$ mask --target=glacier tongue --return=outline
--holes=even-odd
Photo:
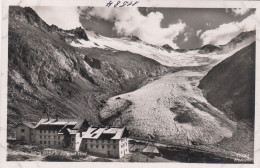
[[[179,143],[186,143],[185,138],[195,142],[200,142],[204,144],[212,144],[220,141],[225,137],[231,137],[232,133],[236,126],[236,123],[226,118],[224,114],[209,104],[203,96],[202,92],[197,86],[199,80],[204,74],[187,70],[183,70],[178,72],[166,75],[146,85],[135,91],[113,97],[108,100],[107,104],[100,113],[100,117],[104,120],[115,117],[117,118],[113,120],[112,119],[110,124],[117,125],[124,125],[131,130],[133,135],[142,137],[149,134],[158,136],[158,140]]]

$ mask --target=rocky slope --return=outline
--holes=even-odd
[[[207,45],[205,45],[200,48],[198,52],[198,53],[205,54],[213,52],[220,51],[221,49],[222,48],[209,44]]]
[[[236,53],[230,57],[226,59],[216,66],[210,70],[206,76],[200,81],[199,88],[203,89],[205,93],[205,96],[210,103],[216,107],[226,112],[232,118],[234,117],[238,119],[247,119],[254,120],[254,104],[255,82],[255,43],[252,44]]]
[[[88,41],[88,36],[82,28],[66,31],[59,28],[53,25],[49,27],[31,8],[13,7],[9,7],[9,29],[8,92],[8,125],[14,125],[22,120],[37,120],[47,113],[51,116],[59,115],[62,117],[85,117],[93,124],[99,124],[98,112],[109,97],[134,90],[151,77],[155,77],[161,75],[168,69],[155,61],[145,57],[125,51],[118,51],[107,49],[93,48],[89,49],[77,48],[70,45],[71,42],[77,43],[81,40]]]

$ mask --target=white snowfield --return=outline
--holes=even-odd
[[[98,35],[92,31],[85,31],[90,41],[88,41],[81,39],[78,40],[79,44],[73,41],[72,40],[71,45],[75,47],[90,48],[97,47],[95,48],[109,49],[123,51],[127,51],[141,55],[149,58],[155,60],[161,64],[167,66],[181,67],[186,66],[195,66],[206,65],[210,62],[218,62],[224,59],[240,49],[248,45],[247,43],[238,48],[230,53],[225,53],[219,55],[215,53],[207,54],[198,54],[198,50],[194,50],[182,53],[174,51],[170,52],[161,47],[151,45],[145,42],[141,41],[134,41],[127,37],[121,38],[111,38],[99,35]]]

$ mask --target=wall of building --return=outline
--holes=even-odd
[[[28,144],[31,143],[31,129],[25,125],[21,125],[17,127],[16,130],[16,140],[23,141]]]
[[[52,146],[62,146],[64,137],[63,135],[58,135],[58,131],[60,130],[42,130],[36,129],[35,132],[35,143],[38,144]]]
[[[75,134],[71,134],[73,135],[70,135],[70,146],[69,146],[71,150],[76,151],[75,149],[76,147],[75,148],[76,144],[76,138]]]
[[[120,158],[127,154],[129,154],[129,148],[128,139],[129,138],[126,137],[122,138],[119,142],[119,156]]]
[[[87,139],[83,139],[82,142],[85,145],[82,145],[81,149],[86,152],[92,154],[98,155],[101,156],[110,157],[119,158],[119,140],[100,140],[102,139],[95,140]]]

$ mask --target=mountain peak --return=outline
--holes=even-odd
[[[73,34],[76,38],[80,39],[89,40],[86,34],[84,29],[82,27],[78,27],[74,29],[68,30],[64,30],[53,24],[52,25],[48,25],[45,21],[40,18],[39,16],[32,8],[28,7],[12,6],[11,8],[10,6],[9,14],[10,18],[11,18],[17,21],[12,22],[12,24],[18,24],[17,20],[23,22],[26,22],[33,26],[38,27],[45,30],[49,32],[69,33]]]
[[[85,31],[86,30],[81,27],[76,27],[78,28],[67,31],[66,32],[74,34],[78,39],[83,39],[87,41],[89,40],[87,35]]]
[[[127,36],[133,41],[141,41],[141,40],[138,36],[132,35]]]
[[[219,51],[222,49],[220,47],[210,44],[208,44],[203,46],[199,49],[199,53],[203,54],[210,53],[215,51]]]
[[[166,44],[165,44],[161,47],[167,50],[168,51],[174,51],[174,50],[170,45]]]

